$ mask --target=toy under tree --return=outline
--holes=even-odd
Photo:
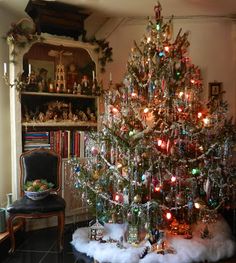
[[[127,65],[127,71],[122,85],[114,85],[110,83],[109,89],[105,92],[105,109],[100,131],[95,134],[91,134],[86,143],[87,161],[83,164],[78,160],[69,160],[74,168],[73,182],[77,190],[83,192],[83,196],[89,207],[93,209],[96,219],[101,222],[118,223],[128,223],[127,242],[139,244],[148,241],[151,246],[150,251],[163,254],[174,253],[163,240],[163,231],[171,235],[181,235],[184,240],[193,238],[192,226],[199,221],[205,223],[199,238],[210,238],[215,234],[209,232],[208,225],[216,221],[220,210],[232,207],[235,201],[235,171],[232,161],[232,151],[235,139],[235,135],[232,123],[227,118],[227,104],[222,101],[216,105],[215,100],[210,100],[205,104],[202,98],[202,81],[199,68],[192,63],[188,53],[188,33],[182,33],[181,28],[173,41],[172,18],[165,23],[161,13],[161,6],[159,2],[155,7],[155,22],[149,20],[146,34],[138,45],[135,41]]]

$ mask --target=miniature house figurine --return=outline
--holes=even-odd
[[[140,241],[139,238],[139,227],[136,225],[129,225],[128,230],[128,235],[127,239],[128,243],[133,244],[138,243]]]
[[[95,240],[97,241],[102,239],[104,234],[104,227],[97,219],[96,222],[93,224],[94,221],[90,222],[91,226],[90,224],[90,232],[89,236],[90,240]]]

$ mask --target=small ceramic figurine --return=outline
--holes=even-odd
[[[68,120],[68,112],[65,110],[63,110],[62,115],[62,119],[64,120]]]
[[[67,85],[66,83],[68,93],[70,93],[74,90],[74,86],[76,86],[78,82],[78,73],[76,69],[76,65],[73,63],[69,65],[69,68],[67,74]]]
[[[81,110],[80,110],[78,114],[78,116],[79,120],[83,121],[87,121],[88,119],[85,113]]]
[[[46,121],[51,120],[54,118],[54,114],[52,110],[48,109],[46,112],[45,119]]]
[[[45,120],[45,114],[42,112],[40,112],[38,116],[38,118],[40,122],[44,122]]]
[[[89,80],[87,75],[84,75],[81,81],[81,94],[87,95],[91,95],[92,91],[90,85]]]
[[[38,87],[39,92],[42,92],[46,90],[47,88],[47,75],[48,71],[44,68],[40,68],[39,73],[39,74],[36,78],[36,80]]]

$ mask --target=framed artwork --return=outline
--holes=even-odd
[[[43,76],[47,82],[53,82],[55,77],[55,68],[54,63],[53,61],[39,60],[29,59],[28,62],[30,66],[31,64],[31,69],[36,75],[36,77],[41,75],[42,73],[43,75]]]
[[[213,97],[219,97],[222,93],[222,83],[220,82],[213,82],[209,83],[209,99]]]
[[[219,106],[222,101],[222,96],[223,92],[222,87],[222,82],[210,82],[209,85],[209,99],[210,103],[209,105],[212,110],[213,110]]]

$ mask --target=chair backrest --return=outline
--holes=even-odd
[[[33,181],[37,179],[44,179],[48,182],[53,183],[53,191],[60,192],[62,184],[61,169],[61,156],[55,152],[45,149],[41,148],[22,153],[20,157],[20,166],[21,174],[20,181],[21,195],[25,194],[24,193],[24,184],[28,181]]]

